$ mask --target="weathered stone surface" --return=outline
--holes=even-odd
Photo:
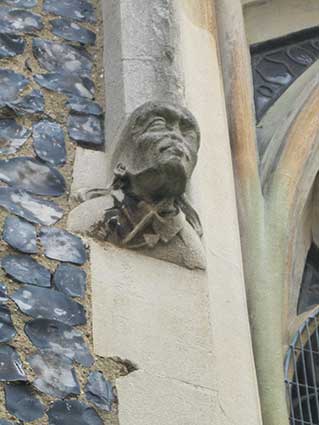
[[[94,45],[96,41],[96,34],[92,31],[85,28],[76,23],[71,20],[64,18],[56,18],[58,19],[51,20],[50,23],[52,26],[52,33],[69,41],[76,42],[80,42],[78,43],[85,44]]]
[[[67,295],[73,297],[84,297],[86,288],[86,272],[80,268],[69,264],[60,264],[57,268],[54,274],[53,278],[53,282],[56,288]]]
[[[33,393],[30,385],[23,383],[19,384],[5,384],[5,391],[6,407],[9,413],[13,415],[20,420],[26,422],[31,422],[35,420],[43,417],[45,413],[45,409],[41,402],[37,399]]]
[[[16,100],[11,102],[7,102],[7,106],[13,110],[17,115],[33,114],[40,113],[44,112],[45,106],[45,102],[43,94],[38,90],[32,90],[32,92],[22,97],[17,98]]]
[[[34,318],[44,318],[62,321],[64,323],[72,326],[86,324],[86,319],[84,307],[80,304],[72,300],[62,293],[55,290],[26,285],[22,288],[16,291],[11,297],[18,306],[22,312]]]
[[[93,231],[96,227],[97,219],[102,222],[105,216],[105,211],[110,209],[114,205],[112,197],[107,196],[103,196],[94,198],[79,205],[75,208],[69,213],[68,218],[67,227],[71,232],[80,233],[85,229],[88,233],[94,232],[96,234],[98,233]],[[75,199],[76,199],[83,194],[80,188],[74,195]],[[89,186],[90,190],[92,188]]]
[[[90,240],[90,256],[92,291],[92,304],[94,347],[96,354],[105,357],[117,356],[130,361],[149,373],[171,377],[175,381],[186,381],[195,386],[211,388],[212,382],[214,355],[211,348],[213,344],[209,319],[209,292],[204,273],[191,271],[177,265],[166,263],[164,268],[162,261],[141,255],[106,244],[103,247]]]
[[[48,196],[61,196],[65,190],[65,181],[62,175],[54,168],[48,165],[46,165],[30,157],[18,157],[10,159],[0,160],[0,180],[18,189],[23,189],[34,194]]]
[[[91,115],[76,115],[72,114],[69,118],[68,123],[68,132],[70,137],[80,143],[84,145],[96,147],[95,146],[101,147],[104,143],[104,138],[101,119],[95,116]]]
[[[14,6],[18,8],[32,8],[36,6],[37,4],[37,0],[1,0],[0,3],[4,3],[10,6]]]
[[[58,2],[54,0],[45,0],[44,5],[44,11],[50,13],[61,16],[74,19],[74,20],[83,21],[94,22],[96,21],[95,12],[93,6],[89,1],[85,0],[61,0]]]
[[[0,304],[4,304],[9,300],[8,295],[7,286],[2,283],[0,283]]]
[[[18,354],[15,349],[8,345],[0,345],[0,381],[7,381],[11,382],[16,381],[28,381],[20,359]]]
[[[31,136],[31,131],[17,123],[14,119],[0,119],[0,154],[11,154],[16,152],[27,140]]]
[[[27,255],[8,255],[3,258],[1,262],[1,266],[10,277],[17,281],[21,283],[33,285],[41,287],[50,287],[51,283],[51,274],[49,270],[37,262]]]
[[[35,151],[38,157],[54,166],[58,166],[63,165],[66,161],[66,152],[64,132],[60,124],[47,120],[43,120],[33,125],[33,143]]]
[[[103,113],[101,106],[97,103],[85,98],[73,96],[66,102],[66,107],[72,112],[77,114],[92,115],[101,116]]]
[[[0,305],[0,343],[8,342],[12,340],[15,336],[16,335],[16,331],[12,321],[10,311],[8,307],[4,305]]]
[[[89,78],[77,76],[73,74],[62,73],[54,72],[56,73],[41,74],[37,74],[33,77],[37,84],[49,90],[58,92],[59,93],[63,93],[70,96],[79,96],[86,97],[92,99],[94,95],[94,86],[93,82]]]
[[[19,9],[15,9],[11,7],[0,7],[0,32],[10,34],[19,34],[24,33],[31,34],[35,33],[43,28],[42,18],[38,15],[26,10]]]
[[[98,188],[104,188],[108,186],[109,180],[107,162],[108,158],[105,153],[97,150],[86,149],[79,146],[77,146],[73,170],[73,179],[71,187],[71,196],[76,199],[78,199],[78,194],[82,192],[84,187],[87,190]],[[86,173],[86,169],[94,169],[95,173]],[[71,210],[70,214],[72,214]]]
[[[9,69],[0,69],[0,106],[1,104],[5,105],[8,102],[14,101],[22,90],[29,84],[29,80],[25,76],[14,71]],[[1,31],[1,21],[0,23],[0,33]],[[1,13],[1,7],[0,12]],[[1,20],[1,14],[0,15]]]
[[[59,228],[49,227],[42,227],[39,236],[41,243],[44,248],[45,255],[49,258],[65,262],[68,262],[76,264],[84,264],[86,260],[86,252],[84,244],[80,238],[64,230]]]
[[[17,217],[13,216],[8,216],[5,221],[4,225],[3,234],[3,240],[15,249],[27,254],[33,254],[37,253],[36,236],[36,230],[34,226],[26,221]]]
[[[20,36],[12,34],[0,34],[0,58],[14,57],[15,56],[23,53],[25,48],[26,43],[24,39]]]
[[[72,395],[76,395],[80,394],[80,388],[74,368],[72,366],[72,360],[64,356],[48,351],[41,351],[27,357],[27,359],[36,375],[36,378],[33,384],[38,390],[52,397],[63,398]]]
[[[92,62],[89,58],[88,53],[84,50],[67,45],[38,38],[39,39],[34,39],[32,44],[33,54],[41,66],[48,71],[66,73],[77,74],[83,76],[91,74],[92,66],[93,66]]]
[[[119,423],[122,425],[141,425],[148,424],[165,425],[169,424],[180,425],[210,425],[215,424],[222,425],[228,425],[229,421],[220,412],[220,402],[218,396],[218,392],[205,387],[205,388],[198,387],[187,382],[180,381],[148,372],[139,370],[117,380],[117,389],[120,406],[119,411]]]
[[[92,403],[99,408],[108,412],[112,412],[112,404],[114,400],[113,386],[111,382],[105,379],[101,372],[90,372],[88,379],[87,385],[85,387],[85,392],[87,400]]]
[[[48,412],[49,421],[49,425],[104,425],[102,420],[95,411],[95,410],[82,402],[77,400],[73,400],[63,401],[60,400],[55,402]]]
[[[51,351],[57,354],[65,356],[72,360],[74,360],[86,367],[90,367],[94,363],[94,358],[90,353],[85,343],[82,333],[78,330],[75,329],[70,326],[56,320],[42,319],[35,319],[26,323],[25,328],[25,333],[36,347],[41,350]]]
[[[44,200],[40,200],[33,197],[25,191],[13,188],[0,187],[0,206],[4,208],[8,211],[33,223],[45,225],[51,225],[57,222],[63,215],[63,209],[53,202]]]
[[[199,126],[194,116],[184,106],[163,102],[147,102],[135,110],[128,119],[121,134],[112,158],[113,173],[112,184],[108,192],[99,188],[82,194],[82,201],[89,200],[103,195],[110,198],[110,208],[105,211],[92,211],[96,221],[91,228],[82,227],[81,232],[104,241],[132,249],[137,249],[145,254],[192,269],[206,269],[205,251],[200,240],[203,234],[200,218],[188,199],[185,192],[197,163],[200,140]],[[100,145],[103,141],[101,122],[98,117],[71,115],[68,124],[68,130],[71,137],[82,143]]]

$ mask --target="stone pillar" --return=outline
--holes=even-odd
[[[283,282],[277,279],[281,272],[277,259],[282,251],[277,246],[278,233],[270,223],[269,216],[264,217],[269,210],[262,194],[259,173],[259,160],[256,145],[255,122],[250,61],[242,12],[242,3],[238,0],[216,0],[220,46],[224,80],[225,94],[236,186],[237,203],[239,212],[240,232],[244,263],[245,279],[252,332],[252,336],[264,425],[288,425],[288,420],[283,369],[283,335],[282,330],[283,304]],[[277,209],[276,214],[281,212]]]
[[[153,0],[149,2],[142,0],[103,0],[105,31],[105,65],[106,87],[106,107],[107,147],[111,146],[128,114],[132,112],[138,106],[151,99],[179,102],[183,99],[183,85],[177,52],[179,36],[178,25],[175,18],[174,3],[168,0]]]

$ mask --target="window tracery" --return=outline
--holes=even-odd
[[[319,309],[309,316],[298,330],[293,338],[286,356],[285,363],[285,378],[289,408],[290,425],[319,425]]]
[[[268,110],[297,78],[301,76],[306,70],[318,60],[319,56],[319,30],[316,28],[301,31],[287,36],[257,44],[251,46],[252,65],[254,88],[254,96],[257,122],[261,119]]]

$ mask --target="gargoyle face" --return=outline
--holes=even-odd
[[[153,104],[152,108],[141,107],[141,113],[135,119],[130,131],[131,139],[129,144],[130,148],[123,163],[130,176],[130,191],[139,197],[157,200],[179,196],[185,192],[186,185],[192,174],[196,164],[200,138],[197,124],[193,116],[185,108],[164,104]],[[151,106],[152,104],[145,104]]]

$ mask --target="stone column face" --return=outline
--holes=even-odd
[[[207,264],[204,269],[197,268],[191,270],[163,259],[154,258],[104,242],[91,240],[92,309],[95,353],[103,357],[118,357],[131,365],[131,374],[118,380],[119,420],[121,425],[193,425],[230,424],[260,425],[261,421],[244,286],[232,165],[224,101],[214,28],[212,5],[210,1],[177,0],[173,1],[157,0],[151,2],[124,0],[106,0],[104,4],[105,30],[106,111],[107,155],[110,160],[117,140],[116,136],[127,115],[143,103],[161,101],[185,105],[197,118],[202,136],[198,162],[188,192],[203,224],[203,242]],[[91,210],[83,211],[83,220],[88,220],[99,203],[92,199]],[[105,161],[105,156],[94,155],[94,166]],[[91,187],[105,187],[105,175],[100,183],[95,180]],[[81,176],[81,159],[75,174]],[[80,190],[81,183],[74,181],[73,186]],[[90,159],[86,156],[83,161],[86,167]],[[71,214],[68,225],[75,225]]]

